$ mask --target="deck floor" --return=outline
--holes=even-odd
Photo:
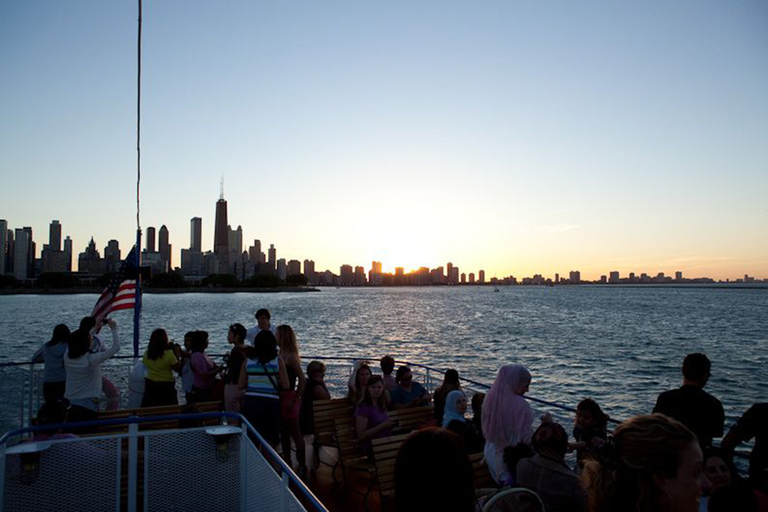
[[[320,451],[320,458],[321,462],[317,470],[309,472],[304,480],[307,485],[322,503],[332,512],[381,512],[381,505],[378,491],[375,487],[368,497],[367,508],[363,499],[371,481],[371,476],[360,472],[349,472],[347,481],[344,481],[340,466],[336,471],[336,478],[339,482],[334,482],[332,471],[334,465],[338,459],[338,453],[334,448],[322,447]],[[307,436],[305,440],[308,468],[312,467],[313,448],[311,442],[313,437]]]

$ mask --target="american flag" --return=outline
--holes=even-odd
[[[107,286],[103,291],[92,311],[91,316],[95,317],[97,324],[113,311],[128,309],[133,309],[136,302],[136,277],[137,275],[135,262],[136,254],[136,247],[134,246],[127,257],[121,264],[119,269],[114,275]]]

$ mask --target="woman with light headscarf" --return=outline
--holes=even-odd
[[[473,422],[465,417],[467,410],[467,400],[463,391],[459,390],[454,390],[447,394],[445,401],[445,406],[442,423],[442,427],[458,435],[463,441],[465,450],[469,454],[479,452],[483,450],[483,445],[482,438],[475,428]]]
[[[486,440],[484,454],[486,463],[494,480],[501,485],[512,485],[515,480],[504,460],[504,449],[510,446],[514,447],[520,444],[530,445],[533,432],[533,411],[523,396],[528,390],[531,380],[531,374],[523,365],[512,364],[501,367],[493,384],[485,399],[482,411],[482,430]]]

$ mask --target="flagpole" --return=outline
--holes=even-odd
[[[134,312],[134,329],[133,346],[134,358],[139,358],[140,319],[142,302],[141,285],[141,238],[140,215],[140,180],[141,176],[140,157],[141,81],[141,46],[142,24],[142,0],[138,0],[138,30],[137,53],[137,173],[136,196],[136,221],[137,225],[136,238],[136,290]]]

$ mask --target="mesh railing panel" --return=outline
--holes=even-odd
[[[148,458],[148,469],[146,487],[149,498],[148,511],[194,511],[225,510],[234,511],[240,509],[240,434],[225,436],[215,436],[208,434],[203,430],[193,430],[186,432],[167,433],[146,436],[144,456]],[[223,442],[221,446],[217,445],[217,441]]]
[[[256,447],[250,444],[246,447],[247,461],[247,465],[246,486],[247,490],[246,499],[246,509],[250,511],[266,511],[279,510],[281,501],[282,483],[279,477],[269,465]]]
[[[58,512],[71,511],[81,512],[117,510],[118,491],[116,465],[119,439],[85,440],[79,439],[53,444],[47,449],[34,455],[9,455],[6,460],[5,497],[4,510],[8,512],[20,511],[24,512],[54,510]],[[30,472],[22,468],[22,460],[26,462],[39,455],[39,463],[36,470]]]

